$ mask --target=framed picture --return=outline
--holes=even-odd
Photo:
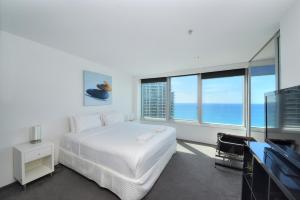
[[[87,106],[93,106],[108,105],[112,103],[112,77],[107,75],[97,73],[88,71],[84,71],[83,73],[84,87],[84,105]]]

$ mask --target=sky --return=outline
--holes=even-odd
[[[174,103],[197,103],[198,86],[198,82],[197,75],[191,75],[193,76],[188,76],[172,77],[171,80],[171,92],[174,92]]]
[[[275,90],[276,90],[275,85],[275,75],[269,75],[265,76],[256,76],[252,77],[251,82],[251,88],[256,88],[254,89],[251,90],[251,103],[254,104],[264,104],[264,94],[267,92],[271,92]]]
[[[212,103],[233,104],[241,104],[243,103],[244,95],[244,76],[234,76],[232,77],[217,78],[207,79],[203,79],[202,82],[202,102],[205,103]]]
[[[234,77],[216,78],[210,79],[206,79],[202,80],[202,103],[211,103],[234,104],[239,104],[243,103],[244,93],[244,76],[236,76]],[[174,103],[197,103],[198,86],[197,79],[197,75],[188,76],[174,77],[171,78],[171,91],[174,92]],[[256,76],[252,77],[251,82],[252,88],[251,96],[251,100],[252,104],[264,104],[264,93],[275,90],[275,75],[269,75],[267,76]]]

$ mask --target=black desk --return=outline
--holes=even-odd
[[[248,142],[245,150],[243,170],[242,200],[283,200],[287,199],[296,200],[300,200],[300,170],[293,166],[280,155],[270,147],[267,143],[255,142]]]

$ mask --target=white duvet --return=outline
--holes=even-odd
[[[77,134],[68,134],[64,136],[61,142],[61,148],[73,153],[82,158],[96,163],[121,176],[132,179],[137,179],[144,175],[149,169],[155,165],[169,148],[176,143],[176,132],[173,127],[148,125],[131,122],[124,122],[105,127],[101,127],[93,129]]]

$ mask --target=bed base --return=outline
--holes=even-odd
[[[82,158],[73,153],[62,148],[60,148],[59,153],[59,162],[64,165],[70,168],[84,176],[94,181],[102,187],[110,190],[118,196],[123,200],[139,200],[143,198],[148,192],[152,187],[171,158],[176,151],[176,142],[168,148],[168,149],[158,162],[151,168],[140,178],[136,179],[129,178],[110,169],[90,161]]]

